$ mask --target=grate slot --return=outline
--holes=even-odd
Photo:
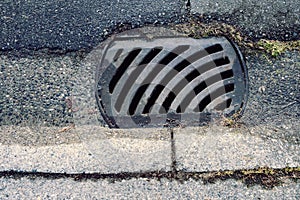
[[[115,55],[113,59],[114,63],[115,62],[119,59],[121,54],[122,54],[123,50],[124,49],[118,49],[118,50]]]
[[[223,80],[230,78],[232,78],[234,75],[233,70],[231,69],[223,72],[221,72],[221,76]]]
[[[225,65],[230,63],[230,61],[228,57],[226,55],[226,57],[215,60],[214,59],[214,63],[218,66],[220,66]]]
[[[112,78],[109,85],[109,92],[112,93],[116,85],[119,81],[121,77],[125,72],[133,61],[138,55],[141,51],[143,49],[138,48],[130,52],[127,56],[122,63],[119,68],[118,67],[115,74]]]
[[[149,98],[145,107],[144,108],[142,113],[144,114],[148,114],[149,113],[151,108],[155,103],[156,100],[165,87],[162,85],[157,85],[154,89],[152,93],[151,94],[150,98]]]
[[[225,64],[229,64],[230,61],[229,61],[228,57],[224,57],[226,58],[222,58],[214,60],[204,64],[191,72],[186,76],[185,75],[185,79],[180,80],[172,90],[175,94],[179,94],[185,87],[189,82],[191,82],[202,74],[210,70],[214,69],[214,67],[219,67],[224,65]],[[184,105],[181,105],[185,108],[183,109],[177,108],[176,111],[182,110],[186,110],[185,109],[188,103],[186,100],[190,98],[192,96],[199,93],[204,89],[207,87],[207,84],[205,83],[210,81],[206,81],[204,82],[202,82],[189,94],[188,95],[183,102],[185,102]],[[167,100],[172,102],[171,103],[173,102],[175,98],[173,99],[169,99]],[[201,72],[201,73],[199,72],[200,70]]]
[[[173,68],[179,72],[196,61],[201,59],[212,54],[223,51],[223,49],[221,45],[220,44],[216,44],[216,45],[211,46],[197,52],[193,54],[176,65],[176,66]]]
[[[168,95],[166,99],[165,100],[162,105],[163,109],[161,108],[159,111],[159,113],[166,113],[168,112],[173,101],[176,97],[176,94],[175,93],[171,91]]]
[[[144,93],[150,84],[156,76],[156,75],[161,71],[159,70],[167,65],[179,55],[188,49],[190,47],[187,45],[183,45],[177,47],[165,56],[159,61],[159,64],[155,65],[151,72],[149,73],[141,84],[145,90],[145,91],[142,92]],[[133,113],[134,114],[141,99],[143,95],[137,94],[139,91],[140,93],[139,88],[135,93],[133,100],[135,100],[135,102],[130,104],[130,109],[129,113]]]
[[[226,102],[226,108],[229,108],[231,105],[232,101],[231,97],[230,99],[227,99]]]
[[[97,69],[97,74],[96,96],[99,109],[106,123],[111,127],[129,128],[136,127],[154,127],[173,126],[180,122],[187,126],[203,124],[202,117],[214,110],[220,110],[227,116],[232,116],[246,106],[248,88],[247,71],[243,58],[236,45],[224,37],[220,38],[197,39],[187,38],[181,36],[151,37],[153,33],[147,34],[137,32],[133,35],[131,34],[113,37],[106,45],[101,62]]]
[[[214,91],[210,94],[205,97],[198,105],[198,108],[196,108],[192,111],[197,112],[203,112],[203,111],[211,102],[213,100],[220,96],[220,94],[224,94],[224,88],[226,92],[226,93],[231,92],[234,90],[234,84],[230,83],[231,84],[227,84],[224,86],[219,87],[218,89]],[[214,97],[212,100],[211,97]]]
[[[147,85],[143,85],[140,87],[139,88],[135,94],[130,104],[129,109],[129,115],[133,115],[135,114],[135,110],[139,102],[139,101],[142,97],[147,88],[148,88],[149,84],[145,84]]]
[[[218,80],[220,76],[219,74],[217,74],[213,76],[208,78],[207,80],[203,81],[199,84],[191,91],[190,91],[182,101],[180,105],[180,106],[177,107],[176,112],[179,113],[182,111],[185,111],[190,102],[189,99],[192,99],[204,90],[209,86],[213,84],[214,82],[214,80]],[[233,72],[231,69],[220,73],[222,80],[223,80],[234,77],[233,76]],[[209,83],[211,84],[206,84]]]
[[[195,109],[192,111],[196,112],[200,112],[198,111],[202,112],[211,101],[210,95],[208,95],[199,103],[198,108],[198,110]]]
[[[205,47],[205,51],[209,54],[211,54],[221,51],[223,51],[223,47],[219,44],[215,44],[215,45],[210,46],[206,48]]]
[[[139,64],[139,66],[143,66],[145,67],[160,53],[163,49],[163,47],[156,47],[154,48],[150,51],[149,52],[143,59]],[[135,72],[134,74],[136,74]]]
[[[152,49],[148,52],[148,53],[139,64],[133,71],[129,76],[129,77],[126,82],[127,83],[123,85],[121,91],[120,89],[120,94],[119,94],[115,104],[115,109],[118,111],[116,112],[120,112],[122,105],[123,98],[122,97],[126,96],[129,92],[130,88],[132,87],[136,80],[136,77],[140,76],[140,75],[142,72],[148,65],[162,50],[162,48],[160,47],[156,47]]]

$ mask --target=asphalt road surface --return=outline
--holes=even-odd
[[[129,26],[136,27],[146,24],[165,24],[169,22],[177,23],[183,20],[187,15],[189,11],[185,9],[187,4],[180,0],[170,0],[156,1],[146,0],[142,1],[134,0],[130,0],[74,1],[69,0],[65,1],[56,0],[52,1],[42,0],[19,0],[15,1],[9,0],[0,1],[0,49],[3,51],[27,49],[35,50],[42,49],[47,49],[69,51],[75,51],[81,49],[89,49],[99,44],[107,34],[109,34],[115,29],[123,24],[129,24]],[[191,0],[191,13],[198,13],[204,15],[208,21],[214,19],[237,25],[251,37],[260,38],[277,38],[282,40],[299,39],[300,26],[299,15],[300,2],[291,0],[285,1],[274,0],[270,1],[246,0],[206,1]]]
[[[248,36],[255,38],[270,38],[268,39],[276,38],[282,40],[299,39],[300,27],[300,1],[288,0],[283,1],[277,0],[272,0],[266,1],[262,0],[224,0],[220,1],[216,0],[212,1],[206,0],[191,0],[191,9],[192,13],[198,13],[205,15],[206,19],[215,19],[223,21],[227,23],[238,25]]]
[[[43,48],[56,49],[61,49],[69,51],[77,50],[83,48],[89,48],[97,45],[102,40],[104,35],[108,33],[119,24],[129,23],[133,26],[139,26],[145,23],[165,23],[170,20],[174,21],[178,20],[183,4],[182,0],[171,0],[155,1],[147,0],[143,1],[135,0],[110,0],[92,1],[86,0],[78,1],[68,0],[64,1],[56,0],[52,1],[44,0],[37,0],[29,1],[25,0],[9,1],[11,0],[0,1],[0,22],[1,26],[0,30],[0,49],[3,51],[15,49],[39,49]]]

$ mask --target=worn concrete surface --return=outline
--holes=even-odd
[[[2,138],[0,142],[0,153],[2,156],[0,163],[0,171],[10,170],[23,171],[33,171],[59,173],[87,173],[91,172],[110,173],[153,171],[159,170],[166,171],[170,171],[172,164],[170,134],[167,129],[125,130],[114,130],[97,126],[90,126],[72,127],[64,133],[64,129],[39,127],[40,132],[36,132],[30,127],[21,127],[23,128],[5,126],[1,127],[0,134]],[[27,139],[32,141],[32,135],[36,135],[34,143],[28,143]],[[48,134],[38,134],[43,131]]]
[[[207,127],[196,127],[178,128],[173,130],[173,140],[171,140],[171,132],[167,129],[136,129],[114,130],[97,126],[66,127],[71,129],[58,129],[54,127],[52,131],[45,127],[47,134],[41,135],[28,127],[19,129],[15,127],[2,127],[0,132],[1,138],[0,152],[3,156],[0,165],[2,171],[8,170],[70,173],[94,172],[105,173],[113,173],[147,171],[171,171],[174,167],[179,171],[197,172],[244,169],[252,169],[260,167],[279,168],[300,166],[300,146],[280,139],[266,139],[254,133],[256,129],[244,127],[232,129],[215,125]],[[39,136],[33,144],[26,141],[34,134]],[[76,136],[75,140],[67,135]],[[43,131],[43,126],[38,128]],[[25,128],[28,133],[23,133]]]
[[[300,149],[299,145],[286,142],[279,139],[264,139],[255,133],[254,129],[248,129],[247,127],[230,129],[215,125],[212,125],[207,128],[195,128],[175,129],[174,133],[176,161],[178,170],[189,171],[231,170],[238,169],[248,169],[260,167],[279,168],[283,168],[287,166],[296,167],[300,165]]]

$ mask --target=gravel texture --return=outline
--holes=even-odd
[[[125,23],[129,23],[133,26],[139,26],[145,23],[154,23],[158,24],[179,20],[183,1],[179,0],[166,0],[158,1],[146,0],[142,1],[136,0],[106,0],[96,1],[84,0],[78,1],[68,0],[64,1],[56,0],[51,1],[45,0],[34,0],[30,1],[24,0],[9,1],[1,1],[0,6],[0,22],[1,26],[0,31],[0,49],[5,51],[10,50],[50,48],[48,49],[61,49],[67,51],[71,51],[95,46],[114,28],[119,24]]]
[[[128,172],[151,171],[161,170],[170,172],[172,163],[171,152],[171,135],[167,129],[121,129],[115,130],[98,126],[77,126],[65,131],[52,127],[39,127],[38,131],[29,127],[2,127],[0,131],[1,140],[0,141],[0,153],[3,157],[0,161],[0,171],[10,170],[25,171],[33,171],[57,173],[81,173],[86,172],[113,173]]]
[[[79,59],[75,56],[64,56],[39,58],[27,57],[22,58],[14,57],[0,56],[0,64],[1,68],[0,75],[1,82],[0,83],[1,90],[0,91],[0,125],[11,124],[22,124],[27,126],[31,124],[52,125],[66,124],[70,122],[71,114],[67,104],[67,100],[74,85],[74,76],[79,67]]]
[[[300,198],[300,184],[288,181],[282,185],[269,190],[264,189],[259,186],[248,187],[241,182],[232,180],[223,181],[219,181],[213,184],[205,184],[191,180],[182,183],[165,179],[158,180],[150,179],[137,179],[125,180],[113,183],[106,180],[102,180],[94,181],[90,180],[84,181],[76,181],[68,179],[56,179],[52,180],[38,179],[29,179],[25,178],[15,179],[0,178],[0,198],[3,199],[267,199],[286,199],[295,200]]]
[[[273,139],[283,138],[289,142],[299,144],[300,116],[300,57],[299,52],[288,52],[277,58],[272,58],[262,54],[247,55],[247,64],[249,68],[250,92],[249,100],[246,111],[242,120],[245,125],[250,128],[253,126],[259,125],[265,128],[257,129],[256,133],[267,138],[275,138]]]
[[[201,1],[197,0],[191,0],[191,12],[201,14],[207,20],[216,19],[228,23],[233,24],[240,28],[248,36],[254,38],[264,38],[284,40],[299,39],[300,35],[300,20],[299,13],[300,3],[299,1],[289,0],[282,1],[278,0],[261,1],[261,0],[204,0]]]
[[[137,27],[146,24],[156,24],[177,23],[186,19],[187,12],[183,10],[186,6],[183,0],[172,0],[154,1],[148,0],[142,1],[134,0],[90,1],[86,0],[82,1],[63,1],[55,0],[50,2],[46,0],[35,0],[31,1],[21,0],[16,1],[2,1],[0,4],[0,24],[3,24],[0,29],[0,36],[2,39],[0,42],[0,48],[2,51],[32,49],[36,50],[41,49],[47,49],[69,51],[75,51],[79,49],[89,49],[99,44],[112,30],[122,28],[126,24],[132,27]],[[291,0],[285,1],[274,0],[270,1],[246,0],[206,1],[191,0],[191,9],[192,13],[198,12],[204,15],[207,20],[216,19],[236,25],[246,32],[249,36],[257,38],[277,38],[282,40],[299,39],[300,22],[299,21],[299,2]]]
[[[272,168],[283,168],[287,166],[294,167],[300,166],[300,161],[299,157],[300,151],[299,145],[285,142],[280,139],[269,139],[267,140],[255,134],[256,133],[253,129],[241,128],[228,129],[216,124],[212,124],[207,128],[191,128],[175,129],[174,132],[175,149],[177,169],[190,172],[197,171],[197,172],[210,171],[244,169],[252,169],[262,166]],[[268,130],[269,134],[277,134]]]
[[[1,68],[0,75],[2,81],[0,93],[0,125],[17,125],[19,124],[29,126],[39,124],[42,126],[65,126],[75,121],[77,123],[84,121],[87,123],[97,123],[97,116],[101,116],[95,108],[95,100],[91,100],[86,103],[91,107],[86,108],[84,112],[80,110],[76,113],[76,103],[72,97],[76,92],[83,97],[90,95],[92,99],[93,82],[87,82],[92,80],[94,75],[95,66],[91,65],[90,68],[77,54],[64,56],[41,58],[26,57],[22,58],[5,56],[0,56],[0,64]],[[300,111],[299,107],[300,91],[299,87],[300,77],[299,52],[287,52],[277,58],[272,58],[267,56],[262,52],[256,52],[254,51],[246,56],[249,70],[250,90],[249,101],[244,116],[242,120],[247,127],[260,125],[266,128],[274,128],[278,131],[272,137],[284,137],[291,142],[299,143],[299,121]],[[74,113],[87,116],[93,118],[93,120],[73,117]],[[258,130],[258,134],[265,134],[263,130]]]

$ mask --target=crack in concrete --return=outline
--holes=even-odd
[[[176,151],[175,142],[173,128],[168,129],[170,130],[171,140],[171,158],[172,162],[171,167],[173,173],[176,173],[177,169],[176,171],[177,167],[176,156]]]
[[[240,170],[210,171],[202,172],[169,171],[161,171],[135,172],[110,173],[106,174],[98,173],[76,173],[72,174],[64,173],[39,172],[35,171],[27,172],[29,171],[17,171],[13,170],[0,172],[0,178],[11,179],[16,179],[27,178],[32,180],[39,179],[55,180],[56,179],[72,179],[75,181],[82,181],[93,180],[91,181],[107,180],[111,183],[124,180],[136,179],[140,178],[149,179],[157,179],[155,180],[165,179],[178,181],[182,183],[191,179],[198,181],[202,181],[203,184],[212,184],[218,181],[225,181],[229,179],[233,179],[238,181],[242,181],[245,185],[249,186],[260,185],[265,189],[271,189],[276,186],[279,186],[287,180],[292,180],[296,182],[300,179],[300,167],[292,168],[287,167],[287,168],[276,169],[270,168],[263,168]]]

